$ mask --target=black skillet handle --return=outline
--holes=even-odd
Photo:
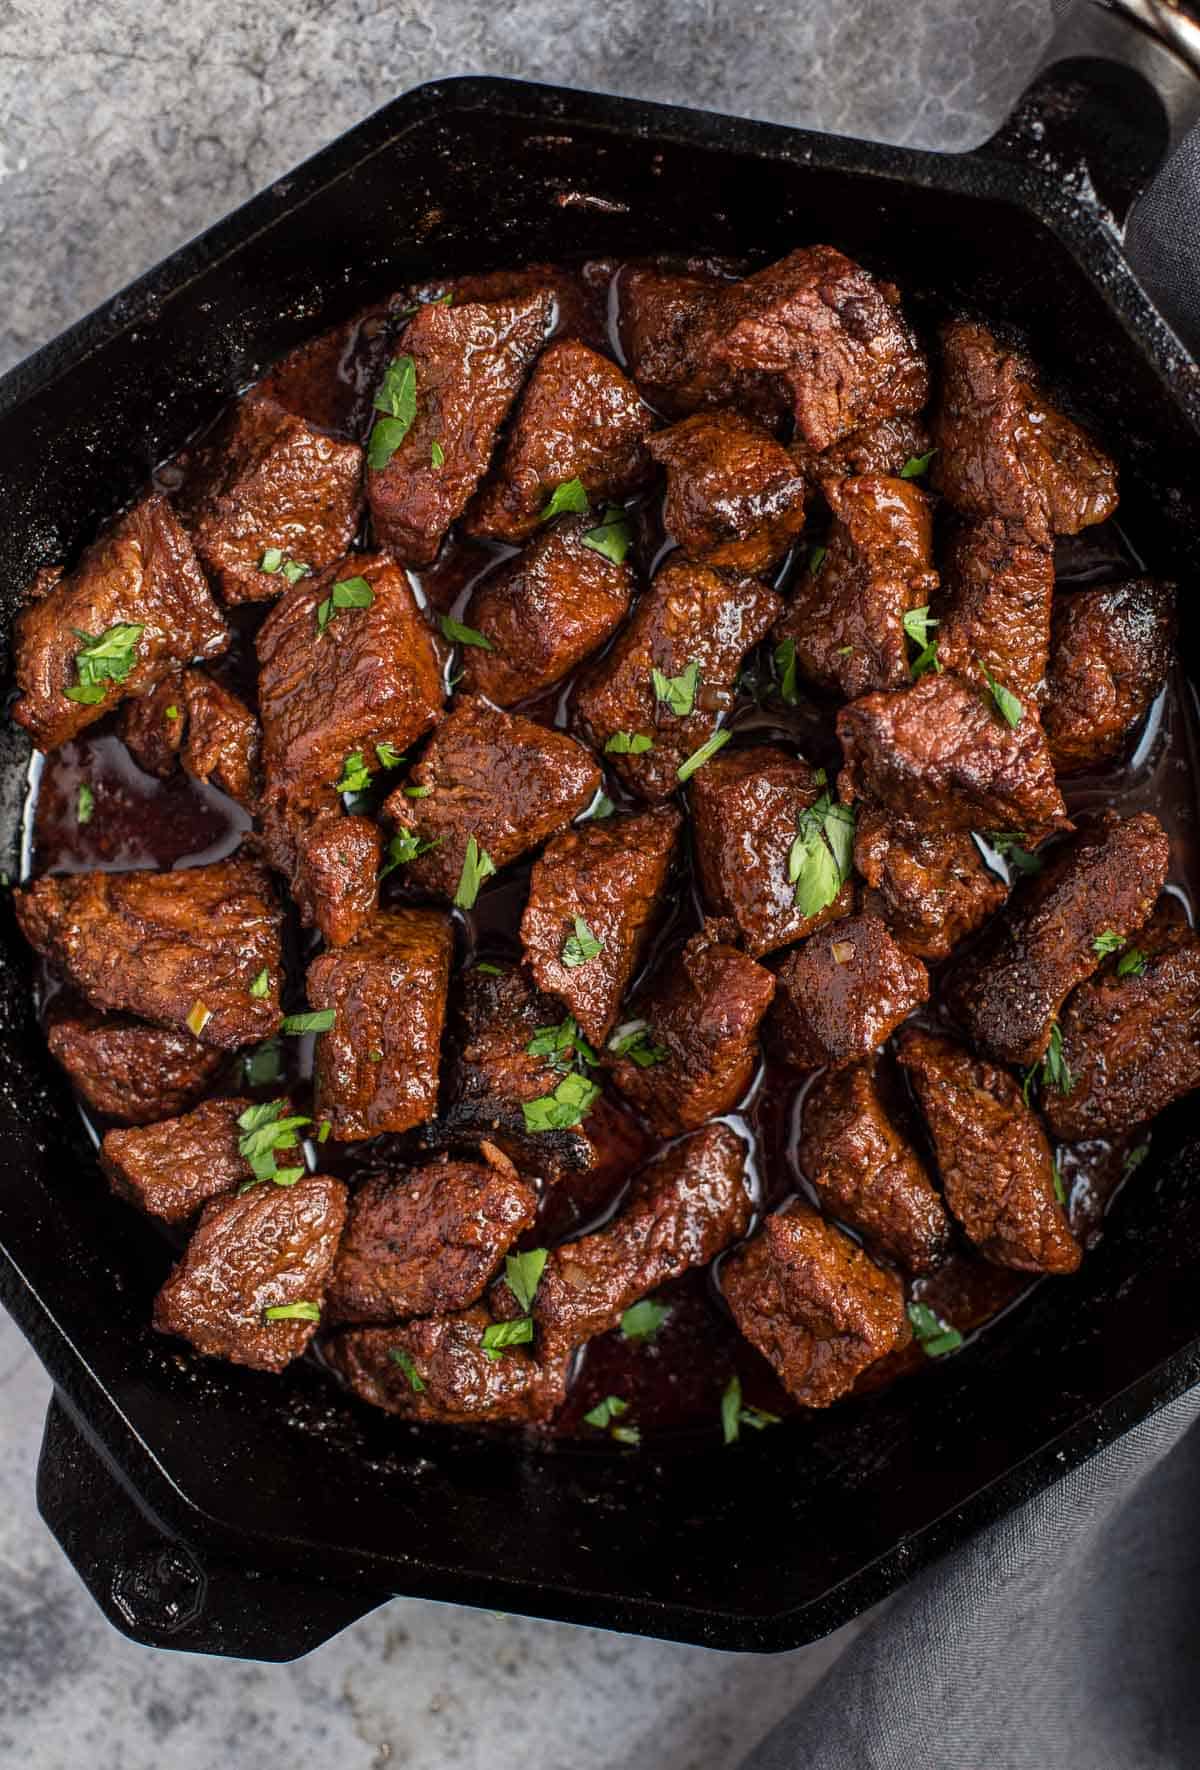
[[[1103,214],[1118,231],[1123,229],[1133,205],[1179,142],[1200,118],[1200,21],[1177,0],[1077,0],[1064,12],[1042,58],[1041,69],[1004,125],[978,152],[1023,162],[1037,171],[1063,180],[1078,199]]]
[[[37,1479],[37,1495],[40,1514],[104,1615],[123,1634],[143,1645],[262,1661],[287,1662],[312,1650],[385,1601],[388,1595],[354,1592],[222,1562],[201,1555],[142,1510],[56,1395],[48,1409]]]

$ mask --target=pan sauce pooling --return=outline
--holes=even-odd
[[[48,1039],[96,1124],[112,1188],[168,1226],[180,1256],[156,1303],[155,1326],[204,1352],[277,1372],[313,1342],[357,1395],[410,1419],[532,1423],[628,1444],[644,1429],[709,1421],[730,1436],[945,1354],[1041,1273],[1070,1274],[1159,1111],[1200,1083],[1200,946],[1190,934],[1189,704],[1170,688],[1174,591],[1142,574],[1115,526],[1116,469],[1102,449],[1046,399],[1021,351],[966,318],[918,342],[895,291],[830,247],[809,247],[750,275],[706,262],[543,267],[410,290],[285,359],[65,574],[43,573],[18,631],[19,720],[46,752],[20,924],[42,958]]]

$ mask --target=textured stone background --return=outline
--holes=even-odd
[[[0,368],[20,358],[143,269],[401,90],[433,77],[473,71],[537,78],[945,149],[971,145],[989,132],[1020,89],[1047,33],[1051,0],[702,0],[499,0],[258,0],[190,0],[146,14],[133,0],[0,0]],[[841,1641],[764,1661],[398,1599],[295,1667],[273,1668],[156,1654],[123,1641],[98,1615],[37,1518],[33,1502],[35,1463],[49,1385],[8,1318],[0,1318],[0,1764],[44,1770],[252,1770],[493,1770],[497,1760],[532,1770],[729,1770],[837,1654]]]

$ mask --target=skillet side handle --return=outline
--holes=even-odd
[[[167,1532],[139,1507],[56,1393],[48,1409],[37,1476],[37,1497],[40,1514],[106,1619],[127,1637],[145,1646],[278,1663],[302,1657],[387,1600],[387,1594],[354,1592],[217,1561]]]
[[[1043,55],[1040,70],[1005,123],[977,153],[1023,163],[1066,184],[1075,198],[1123,233],[1131,208],[1176,146],[1200,118],[1200,27],[1175,6],[1169,10],[1178,30],[1172,42],[1158,24],[1166,0],[1076,0],[1062,18]]]

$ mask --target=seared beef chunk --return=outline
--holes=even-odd
[[[787,1213],[768,1216],[760,1233],[726,1260],[721,1273],[722,1289],[742,1335],[769,1361],[792,1398],[808,1407],[825,1407],[848,1392],[863,1371],[889,1353],[903,1347],[911,1338],[899,1279],[877,1268],[851,1239],[808,1209],[794,1208]]]
[[[993,1263],[1033,1272],[1066,1273],[1077,1269],[1082,1255],[1056,1194],[1054,1159],[1036,1116],[1024,1102],[1019,1085],[1011,1075],[944,1038],[911,1027],[900,1037],[899,1056],[911,1079],[931,1133],[946,1202],[974,1244]]]
[[[205,1206],[182,1258],[155,1300],[155,1329],[187,1339],[199,1353],[277,1373],[302,1353],[316,1328],[316,1320],[300,1317],[270,1318],[268,1310],[306,1303],[320,1310],[346,1215],[346,1188],[340,1180],[313,1174],[286,1188],[263,1182],[245,1193],[213,1199]]]
[[[607,319],[607,274],[597,287],[590,276],[593,262],[580,268],[539,262],[515,269],[437,278],[410,286],[392,298],[391,311],[402,319],[410,318],[417,307],[436,300],[448,305],[495,302],[543,291],[550,295],[552,304],[546,336],[548,341],[561,337],[579,338],[596,350],[609,350]]]
[[[552,343],[538,359],[518,406],[497,465],[467,515],[466,528],[470,533],[518,544],[534,534],[557,487],[578,479],[594,505],[625,497],[645,483],[653,469],[645,444],[655,420],[635,389],[615,363],[571,338]]]
[[[56,749],[127,697],[143,694],[178,666],[194,658],[210,658],[226,650],[230,638],[187,537],[164,498],[151,493],[109,527],[65,577],[60,567],[43,567],[31,585],[29,604],[15,620],[15,676],[20,695],[11,712],[41,750]],[[77,691],[96,698],[76,699],[67,691]]]
[[[925,495],[910,481],[876,476],[830,480],[823,490],[834,515],[825,554],[799,577],[791,602],[776,629],[778,637],[794,641],[799,670],[821,688],[853,698],[872,689],[900,688],[909,682],[908,641],[902,621],[909,611],[928,605],[939,581],[932,567],[929,509]]]
[[[675,269],[658,265],[629,264],[622,267],[617,280],[618,327],[630,374],[654,407],[672,416],[736,400],[740,408],[769,423],[779,423],[786,408],[779,391],[763,377],[738,377],[710,362],[703,386],[696,385],[688,342],[691,333],[713,308],[728,280],[699,265]]]
[[[932,448],[929,433],[922,418],[907,415],[876,420],[845,436],[824,450],[814,450],[801,440],[790,445],[791,456],[812,482],[820,484],[837,477],[873,475],[899,476],[906,467],[910,467],[909,477],[917,477],[909,464],[922,461]]]
[[[631,816],[589,822],[555,837],[533,869],[521,931],[526,955],[538,987],[561,998],[590,1042],[602,1044],[616,1020],[622,997],[642,956],[660,900],[682,821],[678,811],[668,807]],[[590,955],[579,940],[578,921],[600,948]]]
[[[864,1057],[882,1044],[909,1014],[929,998],[929,981],[924,966],[895,943],[883,922],[873,915],[855,915],[821,929],[788,955],[779,970],[774,1020],[790,1061],[803,1070],[829,1064],[838,1067]]]
[[[779,598],[767,585],[753,578],[727,577],[692,563],[668,563],[658,574],[610,651],[582,675],[575,694],[575,717],[582,734],[610,763],[630,790],[651,801],[665,798],[679,787],[678,768],[714,734],[719,712],[730,704],[743,655],[764,636],[782,608]],[[655,670],[661,675],[661,700],[656,689]],[[673,711],[672,700],[690,711]]]
[[[1182,924],[1157,923],[1137,934],[1124,954],[1113,957],[1099,974],[1079,986],[1068,999],[1061,1020],[1062,1056],[1071,1080],[1070,1092],[1043,1087],[1043,1107],[1053,1135],[1063,1139],[1114,1138],[1145,1122],[1200,1085],[1200,944],[1191,930]]]
[[[207,1100],[186,1115],[134,1129],[108,1131],[101,1147],[101,1165],[115,1193],[138,1204],[143,1210],[167,1223],[185,1222],[206,1201],[253,1179],[252,1169],[239,1151],[239,1116],[254,1104],[247,1098]]]
[[[613,1068],[613,1080],[622,1092],[661,1134],[668,1135],[694,1128],[709,1118],[732,1109],[747,1091],[759,1057],[757,1028],[774,994],[775,981],[765,969],[721,939],[722,924],[708,924],[687,943],[678,957],[662,967],[648,992],[637,1004],[637,1015],[647,1023],[645,1043],[654,1060],[644,1065],[631,1056],[620,1057]]]
[[[464,623],[484,635],[492,649],[471,645],[462,650],[463,688],[503,707],[537,694],[556,683],[609,637],[626,613],[636,583],[631,565],[613,561],[584,541],[597,525],[591,516],[557,521],[517,556],[486,576],[474,591],[463,615]]]
[[[932,430],[937,451],[932,468],[933,483],[960,512],[982,518],[998,517],[1024,526],[1033,540],[1044,541],[1053,533],[1073,534],[1112,515],[1117,503],[1115,463],[1079,427],[1049,404],[1041,393],[1033,364],[1022,353],[1006,350],[982,324],[957,320],[943,329],[941,394]]]
[[[461,1161],[372,1176],[355,1195],[329,1289],[328,1316],[335,1321],[385,1322],[417,1316],[443,1315],[468,1307],[479,1299],[513,1241],[535,1221],[537,1194],[512,1171]]]
[[[964,831],[930,829],[904,821],[869,803],[859,807],[855,833],[854,866],[878,896],[869,906],[884,917],[897,941],[907,950],[926,960],[943,959],[1002,903],[1007,895],[1005,884],[986,867],[972,837]]]
[[[937,607],[939,660],[948,669],[979,678],[984,664],[997,680],[1032,706],[1042,690],[1049,660],[1051,608],[1054,586],[1054,560],[1050,543],[1032,540],[1022,525],[998,519],[964,522],[955,528],[943,565],[944,594]]]
[[[353,938],[377,907],[381,849],[380,828],[368,817],[333,814],[322,817],[300,838],[297,865],[292,888],[306,925],[315,925],[329,947],[341,947]]]
[[[386,304],[378,304],[360,311],[348,320],[295,347],[283,356],[259,383],[257,390],[316,429],[350,441],[362,436],[371,408],[371,401],[386,359],[389,328]]]
[[[256,800],[261,736],[257,720],[241,700],[203,670],[187,669],[164,678],[149,694],[124,704],[119,718],[119,734],[143,769],[162,778],[170,777],[180,760],[187,773],[219,788],[243,806],[251,808]]]
[[[550,1417],[565,1395],[566,1363],[544,1369],[519,1346],[507,1347],[497,1359],[483,1345],[483,1334],[492,1322],[486,1308],[481,1304],[457,1314],[413,1320],[398,1326],[352,1329],[334,1336],[323,1350],[354,1395],[373,1405],[415,1421],[463,1424],[539,1421]]]
[[[543,343],[552,310],[551,297],[543,290],[492,303],[422,306],[398,340],[397,358],[410,358],[414,366],[416,414],[402,441],[382,466],[368,466],[367,489],[376,540],[406,566],[430,564],[450,524],[461,515],[488,467],[497,432]]]
[[[900,817],[936,830],[1023,830],[1035,836],[1066,823],[1065,806],[1056,784],[1044,736],[1032,709],[1024,709],[1016,727],[1011,727],[996,707],[990,694],[948,674],[933,674],[904,691],[869,694],[841,709],[836,724],[846,763],[838,780],[842,799],[875,798]]]
[[[19,923],[31,946],[63,971],[76,988],[96,1007],[128,1011],[161,1026],[190,1028],[204,1045],[233,1048],[268,1037],[278,1027],[281,966],[281,913],[267,874],[253,863],[236,859],[163,874],[144,871],[82,873],[38,879],[13,899]],[[263,996],[252,996],[250,986],[265,970],[268,982]]]
[[[689,785],[696,865],[707,906],[714,915],[734,918],[748,952],[756,957],[802,938],[827,920],[850,913],[854,888],[848,880],[829,904],[812,916],[804,914],[796,903],[796,887],[788,878],[789,854],[797,836],[800,816],[827,789],[804,759],[774,745],[721,753],[697,773]]]
[[[804,1097],[802,1135],[798,1152],[800,1165],[825,1207],[836,1217],[863,1236],[869,1244],[914,1273],[934,1270],[948,1251],[951,1229],[942,1201],[912,1145],[896,1130],[887,1113],[871,1065],[863,1063],[822,1075]]]
[[[1157,820],[1147,812],[1124,817],[1108,810],[1087,822],[1072,839],[1055,852],[1040,874],[1021,883],[1005,911],[970,954],[956,963],[945,982],[945,1001],[978,1049],[1000,1062],[1032,1066],[1045,1054],[1059,1009],[1070,991],[1099,968],[1104,949],[1095,946],[1102,934],[1128,937],[1145,923],[1166,878],[1170,843]]]
[[[260,392],[252,392],[237,403],[213,437],[198,452],[176,501],[202,562],[229,604],[273,599],[287,586],[282,570],[263,570],[278,549],[287,561],[319,573],[343,555],[358,528],[362,510],[363,451],[356,443],[340,441],[319,431]]]
[[[50,1011],[46,1033],[50,1052],[64,1068],[93,1111],[125,1124],[148,1124],[193,1105],[215,1081],[227,1060],[224,1052],[200,1045],[189,1031],[168,1030],[129,1018],[102,1015],[82,1004],[57,997]]]
[[[402,837],[409,830],[424,852],[403,867],[405,882],[452,897],[459,888],[471,839],[496,871],[543,842],[586,808],[600,786],[601,774],[588,752],[572,738],[523,717],[500,711],[476,696],[459,696],[410,774],[407,785],[428,790],[417,798],[398,788],[385,803]]]
[[[788,548],[804,525],[808,484],[783,447],[762,426],[730,410],[696,415],[651,438],[650,454],[668,470],[664,523],[685,554],[708,565],[754,574],[765,572]]]
[[[1048,696],[1043,721],[1056,771],[1070,774],[1114,761],[1161,687],[1171,660],[1175,637],[1175,586],[1158,580],[1143,578],[1100,588],[1067,592],[1055,598]]]
[[[314,1010],[334,1010],[334,1026],[317,1037],[314,1119],[330,1121],[334,1140],[352,1141],[409,1129],[433,1115],[437,1104],[440,1047],[453,944],[451,924],[441,913],[429,910],[376,911],[349,944],[314,958],[307,972],[308,998]]]

